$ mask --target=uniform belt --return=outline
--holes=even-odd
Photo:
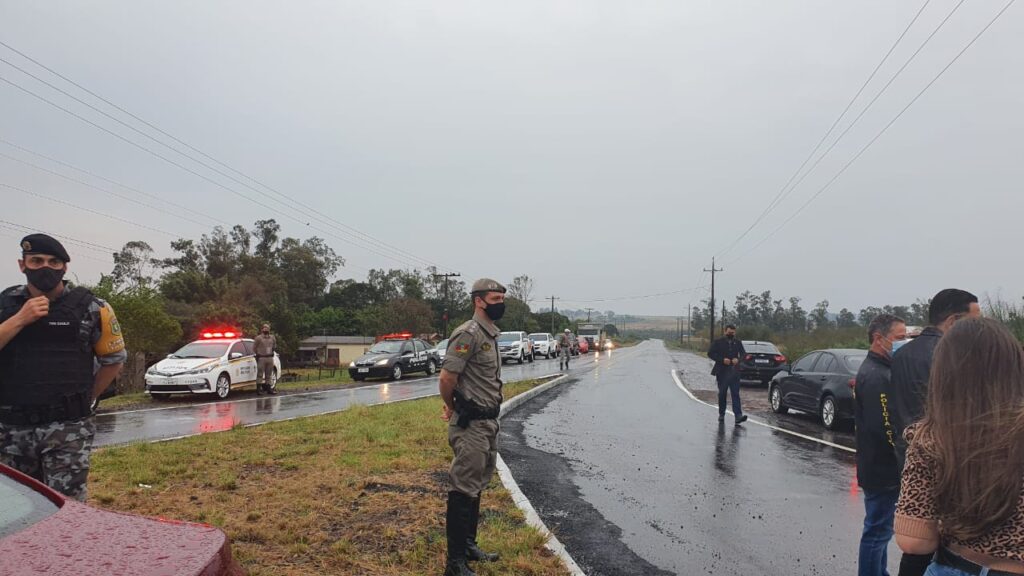
[[[942,545],[935,556],[935,562],[940,565],[954,568],[972,575],[979,575],[983,572],[984,567],[969,560],[955,553]],[[1005,571],[994,570],[990,570],[986,573],[990,576],[1019,576],[1019,574]]]
[[[0,424],[23,426],[28,425],[34,426],[56,422],[77,420],[93,415],[91,396],[84,393],[70,394],[62,398],[61,405],[0,405]]]

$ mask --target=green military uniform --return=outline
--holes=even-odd
[[[572,349],[573,345],[570,331],[566,331],[559,337],[559,344],[561,349],[560,368],[568,369],[572,354]]]
[[[497,341],[500,331],[492,320],[478,310],[472,319],[458,327],[451,336],[442,369],[459,377],[454,391],[454,412],[449,420],[448,439],[454,455],[450,470],[451,490],[449,494],[446,530],[448,541],[448,562],[445,575],[474,576],[465,562],[469,560],[497,561],[498,555],[485,553],[477,546],[476,539],[480,510],[480,497],[495,472],[497,457],[498,417],[502,400],[501,364]],[[481,279],[473,284],[473,294],[485,294],[489,292],[505,292],[505,287],[493,280]]]

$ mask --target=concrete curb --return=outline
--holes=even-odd
[[[547,527],[526,496],[522,492],[513,476],[511,471],[499,454],[497,458],[497,469],[501,482],[509,492],[518,508],[524,513],[527,524],[541,532],[546,538],[545,546],[560,559],[573,576],[587,576],[582,570],[553,533]],[[514,397],[502,406],[499,419],[507,414],[522,404],[560,384],[569,376],[567,374],[558,377],[551,381]]]

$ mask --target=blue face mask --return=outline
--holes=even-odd
[[[894,340],[892,343],[892,349],[890,355],[895,357],[896,352],[910,341],[908,338],[903,340]]]

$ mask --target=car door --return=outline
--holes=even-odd
[[[810,403],[810,408],[817,410],[823,394],[830,381],[840,369],[835,355],[824,351],[819,358],[814,368],[813,377],[808,377],[808,399]]]
[[[813,367],[820,356],[820,352],[812,352],[801,358],[793,365],[792,374],[784,379],[785,385],[781,391],[783,400],[786,405],[796,408],[806,409],[809,403],[807,397],[809,385],[808,378],[813,376]]]
[[[424,342],[417,340],[415,342],[415,369],[422,370],[426,368],[428,358],[427,347]]]
[[[247,358],[245,348],[243,343],[240,341],[234,343],[229,350],[228,355],[231,379],[233,384],[248,382],[255,380],[255,363],[254,358]]]
[[[412,341],[407,341],[403,343],[398,361],[402,365],[403,371],[408,372],[414,370],[415,356],[415,348]]]

